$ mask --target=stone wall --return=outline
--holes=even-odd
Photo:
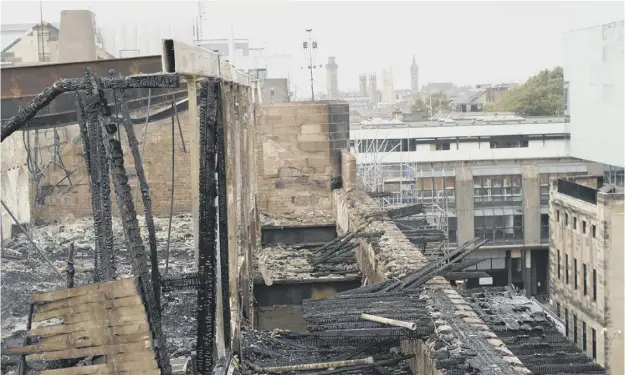
[[[283,215],[296,214],[300,212],[313,210],[323,213],[331,213],[332,206],[331,197],[331,186],[333,178],[340,174],[340,149],[347,147],[349,136],[349,121],[347,105],[333,102],[292,102],[261,105],[257,120],[259,136],[257,147],[257,156],[259,199],[259,209],[270,214]]]
[[[61,221],[72,218],[92,215],[90,189],[83,154],[82,140],[76,136],[64,145],[61,155],[66,168],[71,171],[76,170],[71,176],[71,186],[67,179],[58,184],[65,175],[62,170],[51,165],[44,171],[47,177],[41,187],[47,192],[42,204],[37,205],[37,218],[45,222]],[[171,119],[149,123],[147,137],[144,137],[146,125],[135,125],[134,129],[138,139],[147,180],[149,186],[153,212],[154,215],[168,215],[170,209],[171,191],[172,140]],[[174,198],[173,205],[174,212],[185,212],[191,210],[189,139],[188,112],[180,113],[181,125],[183,136],[186,141],[186,153],[182,151],[182,143],[178,127],[175,128],[175,142],[174,146],[175,156]],[[140,193],[136,194],[138,183],[134,166],[134,160],[130,152],[125,131],[121,128],[122,147],[124,151],[124,161],[133,195],[139,197],[135,202],[136,211],[141,214],[144,210]],[[113,193],[113,214],[117,216],[118,210]]]

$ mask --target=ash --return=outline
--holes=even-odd
[[[31,295],[66,288],[65,281],[60,279],[37,253],[24,235],[20,234],[13,239],[6,241],[3,245],[1,253],[1,320],[2,348],[22,346],[26,331],[27,316],[29,308],[27,301]],[[95,240],[92,217],[33,228],[32,237],[35,242],[62,274],[66,267],[70,244],[74,242],[75,287],[93,283],[93,276]],[[196,307],[197,299],[195,289],[162,294],[162,316],[163,332],[167,338],[168,348],[171,356],[190,355],[195,344],[196,328]],[[186,214],[173,216],[171,233],[168,275],[176,275],[195,271],[194,260],[192,217]],[[127,251],[122,225],[119,218],[113,218],[114,246],[116,254],[117,278],[132,277],[132,270]],[[160,272],[164,276],[167,241],[168,218],[154,217]],[[16,365],[19,360],[18,356],[6,356],[2,355],[2,370],[3,374]],[[145,250],[149,254],[148,234],[144,218],[138,216]]]

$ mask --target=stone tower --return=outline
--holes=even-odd
[[[370,73],[369,78],[369,101],[374,104],[377,104],[378,102],[377,82],[376,73]]]
[[[366,74],[360,74],[359,79],[359,92],[361,96],[368,96],[367,85],[367,78]]]
[[[411,89],[412,93],[415,93],[419,91],[419,84],[418,80],[419,70],[418,66],[416,63],[416,59],[414,55],[413,54],[413,58],[412,63],[410,68],[411,78]]]
[[[326,88],[327,86],[328,99],[332,100],[335,99],[339,99],[338,77],[337,76],[338,65],[336,63],[334,56],[330,56],[326,65],[326,73],[327,79]]]
[[[395,104],[394,90],[394,86],[392,70],[383,70],[382,75],[382,102],[386,104]]]

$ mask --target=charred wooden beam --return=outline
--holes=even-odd
[[[205,79],[200,83],[199,118],[199,193],[199,245],[198,264],[199,284],[207,286],[198,289],[197,342],[196,346],[198,374],[207,374],[213,369],[214,361],[213,350],[215,346],[216,321],[215,284],[216,260],[215,242],[216,214],[215,199],[216,195],[215,172],[215,125],[217,118],[218,97],[216,96],[217,84],[214,80]]]
[[[115,274],[115,263],[114,244],[112,228],[112,206],[110,196],[110,188],[109,167],[102,133],[104,128],[104,116],[110,116],[110,112],[102,110],[108,107],[102,91],[97,89],[93,92],[86,90],[87,103],[85,110],[85,116],[90,150],[92,179],[95,181],[91,195],[96,195],[95,200],[97,205],[94,214],[94,222],[99,228],[96,233],[96,245],[99,241],[100,249],[96,253],[98,266],[96,273],[98,281],[108,281],[113,279]],[[101,237],[97,237],[98,232]]]
[[[20,109],[18,113],[1,125],[1,141],[3,141],[13,133],[26,124],[26,122],[34,117],[38,111],[46,106],[53,100],[61,94],[65,92],[83,90],[88,90],[88,83],[86,79],[76,78],[63,79],[56,82],[34,98],[29,104]],[[159,75],[141,75],[117,78],[102,78],[102,89],[120,89],[143,88],[175,88],[179,86],[179,79],[178,75],[157,74]]]
[[[142,200],[144,208],[145,220],[148,233],[148,238],[150,250],[151,272],[151,279],[153,284],[155,303],[158,310],[160,311],[160,274],[158,266],[158,259],[155,227],[152,212],[152,203],[149,194],[149,188],[145,174],[139,149],[137,140],[127,104],[125,91],[122,89],[115,89],[115,105],[121,113],[122,117],[122,123],[126,132],[130,148],[132,153],[142,195]]]
[[[224,124],[223,102],[221,100],[216,106],[216,110],[214,127],[215,139],[215,145],[217,156],[216,170],[217,174],[218,217],[218,233],[221,279],[221,286],[223,306],[223,323],[224,341],[227,350],[230,342],[231,324],[230,299],[229,256],[228,245],[228,210],[226,178],[226,138]],[[215,85],[215,99],[222,99],[221,83],[218,79]]]
[[[176,290],[185,289],[192,289],[203,287],[200,283],[199,278],[199,274],[195,272],[176,276],[166,276],[161,279],[161,285],[163,292],[168,292]]]
[[[115,137],[117,127],[113,124],[104,124],[101,117],[92,115],[100,127],[106,159],[111,168],[113,184],[115,190],[117,202],[120,212],[128,249],[134,274],[138,277],[151,331],[154,337],[157,361],[162,374],[171,374],[171,369],[166,342],[161,329],[160,312],[155,303],[154,292],[149,275],[148,263],[140,232],[128,179],[124,166],[123,153],[120,142]],[[103,91],[98,79],[88,67],[85,72],[86,87],[88,98],[102,98]]]

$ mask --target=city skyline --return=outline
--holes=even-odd
[[[204,38],[222,38],[232,36],[249,39],[252,46],[269,45],[278,53],[291,54],[290,64],[281,75],[289,77],[299,92],[309,91],[310,79],[304,52],[301,46],[307,28],[312,28],[314,37],[320,44],[314,63],[325,64],[329,56],[337,56],[340,91],[358,91],[360,73],[380,73],[386,69],[392,69],[395,89],[410,89],[410,65],[414,54],[419,68],[419,85],[445,81],[461,86],[482,83],[523,82],[533,74],[562,64],[562,39],[566,32],[594,25],[621,20],[623,16],[623,2],[485,2],[361,2],[286,2],[282,3],[250,2],[246,3],[206,2],[206,15],[213,15],[204,22]],[[123,2],[124,13],[114,12],[116,2],[44,1],[42,5],[43,20],[57,23],[62,9],[89,9],[96,14],[98,25],[108,27],[121,24],[139,30],[131,36],[138,40],[153,38],[154,32],[141,32],[156,23],[165,31],[183,28],[192,30],[198,11],[198,2],[177,2],[174,8],[171,2],[150,3],[143,1]],[[39,22],[39,2],[2,2],[2,23]],[[325,68],[314,73],[315,91],[325,91]],[[135,16],[146,11],[149,6],[150,19]]]

